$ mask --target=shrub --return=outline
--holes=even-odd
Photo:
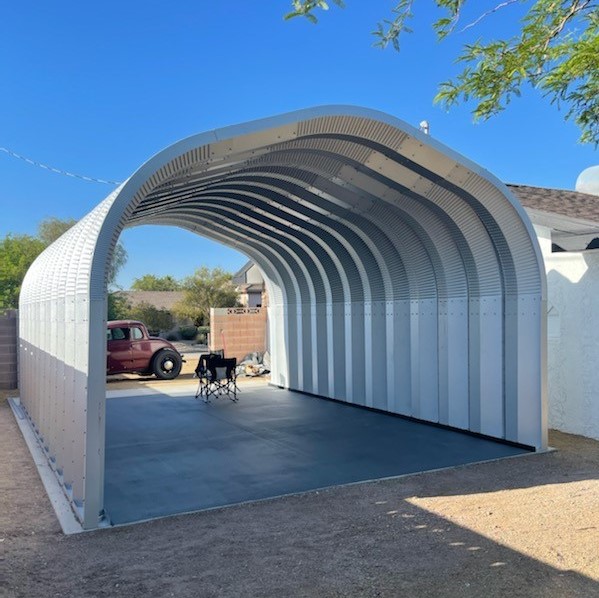
[[[130,317],[145,323],[149,331],[152,331],[152,334],[162,331],[166,331],[172,329],[173,325],[173,316],[167,309],[160,309],[146,302],[141,302],[130,310]]]
[[[198,328],[193,325],[188,326],[184,326],[179,328],[179,332],[182,338],[186,340],[190,340],[195,339],[198,332]]]
[[[208,334],[210,331],[210,327],[208,326],[200,326],[197,330],[197,342],[200,344],[205,345],[207,344],[207,340]]]

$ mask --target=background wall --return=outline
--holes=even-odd
[[[17,336],[18,314],[17,310],[9,310],[5,313],[0,315],[0,389],[15,389],[18,387],[17,344]]]
[[[236,357],[239,361],[249,353],[257,351],[264,352],[266,348],[266,320],[267,310],[262,308],[212,308],[210,314],[210,350],[225,348],[225,357]]]
[[[599,440],[599,249],[581,252],[551,253],[549,230],[535,226],[539,235],[544,256],[548,281],[548,365],[549,421],[550,427],[566,432],[582,435]]]

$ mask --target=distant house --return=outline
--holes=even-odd
[[[568,190],[535,187],[522,185],[507,185],[524,207],[534,225],[549,230],[553,251],[582,251],[595,248],[599,234],[599,196]]]
[[[250,260],[233,276],[233,284],[235,284],[238,294],[238,300],[241,305],[245,307],[266,307],[268,303],[266,290],[264,280],[260,271],[256,264]]]
[[[183,299],[184,291],[134,291],[117,291],[118,295],[126,298],[133,308],[141,303],[147,303],[159,309],[164,309],[171,312],[175,304]]]

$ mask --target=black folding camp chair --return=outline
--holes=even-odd
[[[210,353],[201,354],[198,361],[195,371],[195,375],[198,379],[198,387],[196,391],[195,398],[206,394],[209,370],[208,369],[208,365],[211,359],[218,358],[224,358],[224,350],[217,350]]]
[[[196,392],[195,399],[202,395],[204,402],[210,402],[212,396],[216,398],[224,395],[228,396],[232,401],[237,402],[237,395],[238,389],[236,381],[236,368],[237,362],[236,358],[231,358],[227,359],[222,356],[222,351],[208,354],[202,354],[199,359],[195,372],[198,379],[198,388]]]

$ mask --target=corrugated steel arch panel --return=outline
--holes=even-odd
[[[383,299],[387,294],[390,287],[390,277],[388,274],[377,280],[377,271],[386,269],[385,261],[380,256],[376,257],[376,246],[372,245],[369,241],[368,235],[362,235],[361,229],[355,229],[352,246],[358,245],[362,249],[358,253],[362,259],[367,259],[371,254],[372,256],[370,263],[364,263],[363,272],[370,272],[371,288],[371,295],[374,300],[379,299]],[[296,177],[300,178],[294,180],[289,175],[288,170],[285,170],[288,182],[293,183],[300,192],[305,193],[305,189],[298,184],[298,180],[307,185],[316,185],[317,179],[310,173],[303,170],[300,172],[296,170]],[[273,180],[274,169],[273,172],[269,172],[270,178],[265,175],[260,180],[275,190],[278,190],[277,182]],[[288,185],[283,187],[284,191],[291,197],[297,197],[297,191]],[[309,196],[304,196],[303,202],[309,203],[324,203],[324,197],[320,198],[315,202],[313,198]],[[216,188],[219,188],[223,183],[215,183],[208,188],[212,191]],[[332,206],[331,211],[339,211],[336,206]],[[243,182],[249,185],[249,183],[241,179],[240,184]],[[303,206],[298,206],[296,209],[300,211]],[[333,162],[329,159],[329,163]]]
[[[321,239],[313,234],[306,234],[307,229],[303,227],[304,223],[300,220],[287,219],[265,204],[261,204],[256,198],[221,191],[208,197],[203,197],[201,202],[196,205],[187,203],[181,205],[187,209],[197,209],[208,212],[214,210],[216,214],[221,209],[225,209],[234,214],[244,215],[247,220],[260,223],[270,229],[275,237],[280,239],[285,238],[299,245],[300,251],[307,257],[303,260],[310,270],[317,302],[333,301],[332,287],[329,281],[328,272],[334,278],[339,278],[336,285],[342,291],[342,284],[335,264],[321,245]],[[336,300],[344,300],[343,294],[336,296]],[[323,267],[323,261],[327,267]],[[182,208],[177,208],[176,212]]]
[[[383,226],[387,229],[389,224],[388,219],[384,218],[375,224],[371,217],[371,213],[375,208],[371,207],[364,211],[359,213],[352,213],[348,220],[354,222],[354,224],[361,223],[357,226],[368,232],[370,238],[376,240],[380,251],[386,263],[387,269],[400,268],[405,271],[403,264],[401,264],[401,256],[393,252],[394,255],[390,255],[388,244],[386,250],[381,245],[386,245],[384,239],[387,238],[387,234],[383,232],[383,228],[371,228]],[[412,296],[436,296],[436,287],[441,280],[430,272],[429,282],[425,283],[426,274],[430,269],[425,269],[421,265],[417,267],[420,272],[419,282],[428,285],[428,291],[420,292],[414,291]],[[395,288],[395,298],[410,296],[410,292],[407,288],[405,277],[401,277],[390,274],[390,277]],[[426,243],[428,236],[411,230],[410,233],[414,234],[428,246],[428,253],[435,253],[430,242]],[[404,219],[400,222],[405,226],[413,226],[413,221],[404,215]],[[404,253],[407,262],[414,263],[415,259],[413,255],[408,257],[408,254]],[[337,195],[341,198],[343,189],[339,188]],[[374,205],[376,198],[373,197],[368,200]],[[396,240],[401,240],[401,235],[395,235]],[[436,264],[440,267],[440,263],[437,259]],[[329,188],[328,193],[334,193]],[[411,249],[416,249],[417,243]],[[289,172],[285,172],[287,176],[290,176]],[[417,229],[423,230],[421,226]],[[421,258],[416,258],[417,262]],[[437,270],[441,273],[441,268]],[[415,289],[416,285],[411,285]],[[387,296],[391,295],[388,291]]]
[[[294,235],[300,232],[305,236],[304,241],[306,245],[312,243],[312,251],[319,254],[320,258],[327,266],[325,270],[333,281],[327,284],[335,301],[344,301],[350,297],[349,285],[345,271],[330,249],[336,247],[341,251],[345,250],[342,245],[324,229],[320,229],[312,223],[308,224],[303,220],[297,217],[293,212],[283,213],[276,211],[276,218],[290,228]],[[241,193],[236,189],[232,191],[219,188],[218,192],[212,191],[212,193],[201,198],[201,204],[199,199],[189,199],[181,203],[177,209],[181,207],[190,208],[195,205],[199,207],[217,201],[243,206],[245,204],[256,207],[263,214],[267,214],[271,219],[275,218],[275,204],[264,202],[265,195],[249,192]],[[271,226],[275,226],[277,222],[273,221]],[[334,288],[337,293],[332,293]]]
[[[380,299],[380,291],[390,288],[389,276],[384,273],[386,267],[381,258],[377,253],[376,248],[362,231],[354,227],[349,226],[349,221],[345,219],[345,211],[333,203],[323,194],[315,193],[294,182],[289,176],[276,178],[272,177],[257,177],[246,183],[251,188],[260,188],[263,195],[270,189],[277,194],[277,201],[284,203],[282,199],[283,194],[293,202],[286,205],[319,226],[327,226],[336,232],[338,240],[344,243],[349,257],[345,267],[350,267],[351,261],[355,264],[359,274],[353,279],[353,283],[362,282],[365,296],[361,297],[357,288],[352,294],[353,301]],[[326,225],[326,221],[335,222],[335,225]],[[321,209],[317,211],[310,206],[317,206]],[[369,282],[368,286],[364,286],[365,281]],[[326,217],[320,210],[326,211]]]
[[[495,219],[499,217],[503,219],[505,231],[510,231],[510,225],[517,226],[522,221],[521,215],[516,213],[512,205],[502,202],[503,212],[494,211],[492,218],[485,204],[493,202],[480,190],[484,187],[487,196],[491,193],[502,195],[489,181],[481,180],[480,176],[473,173],[462,166],[454,166],[442,176],[420,165],[399,153],[383,146],[378,141],[368,144],[374,150],[386,156],[392,163],[402,163],[415,172],[437,182],[445,188],[461,195],[475,210],[486,229],[485,234],[489,235],[494,241],[499,259],[507,260],[503,265],[502,271],[506,278],[505,283],[509,286],[506,290],[508,294],[513,294],[514,287],[517,283],[515,270],[510,257],[512,246],[523,255],[528,256],[528,262],[524,270],[532,275],[522,274],[521,284],[527,285],[529,281],[532,287],[541,283],[535,272],[535,265],[536,259],[529,241],[520,234],[516,235],[523,247],[510,243],[504,238],[502,229]],[[473,187],[476,197],[472,193],[463,193],[473,179],[477,185],[483,185],[477,189]],[[406,136],[400,141],[399,148],[407,144],[413,150],[413,139]],[[344,137],[352,143],[366,142],[346,135]],[[418,143],[420,148],[424,147],[422,143]],[[370,139],[377,139],[374,134]],[[527,290],[525,285],[522,290]],[[462,186],[456,185],[456,181]]]
[[[508,238],[513,233],[509,232],[522,221],[521,215],[507,202],[501,201],[501,209],[497,209],[494,199],[504,195],[487,181],[482,182],[479,176],[461,164],[451,164],[449,157],[444,160],[450,164],[451,168],[431,170],[429,164],[433,161],[431,157],[425,166],[403,155],[404,146],[408,144],[410,152],[414,147],[414,139],[406,139],[397,153],[378,144],[372,144],[373,149],[385,155],[392,162],[402,163],[408,168],[436,182],[438,186],[460,198],[462,206],[470,206],[486,230],[478,232],[481,241],[487,237],[491,240],[497,259],[503,261],[499,269],[491,264],[488,271],[497,271],[502,278],[501,284],[507,294],[517,293],[518,277]],[[529,238],[525,243],[526,249],[522,256],[526,256],[526,262],[536,261],[534,247]],[[480,182],[479,194],[474,195],[468,190],[472,188],[476,193],[476,186],[471,181]],[[531,284],[540,286],[541,282],[538,274]],[[524,276],[522,283],[526,285],[528,277]],[[434,150],[430,147],[425,149],[430,153]],[[418,143],[419,149],[424,147],[422,143]],[[474,225],[477,220],[468,220]],[[495,193],[490,192],[495,188]],[[485,192],[480,192],[484,188]]]
[[[299,282],[299,288],[303,298],[300,302],[326,302],[329,293],[325,287],[325,283],[322,278],[320,269],[314,260],[311,251],[302,235],[292,229],[285,231],[278,231],[277,222],[260,214],[251,212],[242,206],[232,206],[225,203],[202,202],[199,206],[190,206],[169,210],[169,214],[176,216],[186,215],[191,221],[195,213],[205,215],[209,218],[217,217],[227,225],[242,225],[262,236],[265,242],[275,254],[279,254],[278,246],[286,254],[293,255],[293,259],[297,264],[297,269],[293,268]],[[282,262],[292,263],[290,259],[279,255]],[[156,222],[160,223],[160,218],[156,218]]]
[[[431,201],[444,210],[449,209],[448,220],[463,222],[467,223],[467,229],[460,225],[460,229],[468,232],[469,242],[476,252],[479,273],[478,278],[481,287],[487,287],[483,292],[488,293],[501,292],[502,282],[502,272],[497,269],[496,261],[498,257],[496,243],[504,244],[503,238],[497,227],[489,227],[485,221],[486,210],[470,199],[467,205],[463,200],[465,195],[458,192],[458,200],[453,202],[454,208],[451,208],[451,201],[456,195],[455,186],[446,184],[445,180],[429,170],[377,143],[371,142],[367,145],[373,150],[366,165],[352,165],[355,170],[369,181],[374,180],[401,193],[427,202]],[[413,189],[404,185],[401,179],[395,178],[391,173],[387,174],[378,159],[379,166],[374,171],[372,162],[374,154],[382,156],[396,171],[400,165],[408,172],[416,173],[425,183],[416,185]],[[464,218],[468,204],[473,211]],[[359,143],[356,139],[350,138],[351,143]],[[492,277],[487,280],[485,273]],[[354,177],[348,179],[355,183]],[[495,238],[489,233],[495,233]],[[485,262],[490,267],[485,267]]]
[[[400,253],[390,247],[387,242],[389,238],[384,229],[388,230],[389,222],[385,217],[375,222],[371,217],[376,198],[361,194],[368,201],[371,207],[359,212],[349,211],[344,212],[336,207],[331,207],[331,213],[335,213],[338,221],[354,223],[354,230],[362,230],[375,245],[380,256],[378,261],[383,260],[389,281],[385,289],[385,294],[381,295],[379,291],[384,290],[379,281],[372,279],[371,283],[374,287],[373,300],[380,300],[396,298],[422,297],[426,296],[435,297],[437,293],[436,288],[440,281],[433,273],[430,267],[430,252],[435,253],[430,243],[425,243],[429,238],[427,234],[422,234],[422,227],[414,228],[414,221],[405,215],[401,222],[401,231],[408,235],[412,235],[417,241],[413,243],[402,243],[404,260],[414,269],[418,270],[419,274],[417,278],[412,277],[410,283],[405,273],[406,269]],[[335,191],[328,185],[327,194],[349,201],[343,194],[348,189],[339,187]],[[281,168],[280,173],[288,179],[294,179],[289,171]],[[394,237],[397,243],[401,243],[401,235],[396,231]],[[246,178],[253,174],[248,172]],[[436,261],[438,267],[441,262]],[[428,246],[428,250],[423,247]]]
[[[278,147],[276,151],[261,157],[251,164],[251,173],[267,168],[261,165],[265,163],[278,165],[277,171],[289,175],[291,167],[286,168],[277,162],[283,159],[281,155],[289,152],[296,156],[307,153],[302,162],[302,170],[308,168],[313,169],[322,163],[322,156],[316,156],[316,160],[312,160],[316,151],[325,152],[328,145],[329,139],[315,138],[309,138],[310,144],[306,144],[306,140],[302,140],[302,146],[298,148],[299,140],[293,141]],[[444,265],[450,274],[445,278],[452,287],[457,284],[462,287],[458,292],[465,292],[464,283],[457,282],[460,277],[456,275],[467,263],[470,267],[467,273],[476,272],[470,248],[463,242],[458,244],[458,248],[466,251],[466,255],[458,257],[455,253],[452,260],[445,260]],[[339,154],[335,159],[337,163],[331,170],[331,174],[339,175],[340,167],[344,159],[346,165],[350,164],[355,167],[359,167],[352,158],[357,154],[356,148],[363,150],[361,156],[368,157],[372,150],[365,146],[359,146],[356,142],[335,143],[335,147]],[[362,168],[362,172],[366,172],[379,180],[383,180],[388,184],[392,183],[382,176]],[[470,276],[473,288],[478,288],[478,276]],[[248,168],[235,174],[235,178],[250,172]],[[446,292],[447,296],[454,296],[456,292],[452,289]],[[453,234],[459,234],[459,227],[453,226]],[[452,220],[446,217],[444,219],[446,224],[453,224]],[[348,146],[353,146],[354,152],[347,151]],[[447,251],[442,251],[441,255],[447,256]],[[410,193],[410,189],[402,188],[405,192]],[[380,198],[390,201],[385,195]],[[306,153],[306,145],[309,145],[309,149]],[[495,259],[495,254],[491,252],[491,256]],[[434,207],[429,205],[429,210]],[[297,158],[291,161],[297,162]],[[440,229],[435,230],[438,234]],[[414,197],[419,197],[415,193]],[[418,198],[423,201],[423,197]]]
[[[462,256],[455,252],[455,244],[445,226],[441,228],[437,226],[433,232],[421,237],[422,241],[429,249],[429,253],[437,253],[430,250],[431,246],[430,239],[437,239],[440,234],[443,238],[443,250],[439,253],[445,257],[443,265],[447,271],[446,284],[452,287],[446,291],[441,289],[440,296],[453,296],[467,292],[466,281],[461,273],[464,267],[464,260]],[[308,168],[313,172],[322,162],[321,155],[315,156],[317,152],[326,152],[330,143],[330,139],[314,138],[309,138],[310,144],[303,140],[300,148],[298,148],[299,140],[285,144],[276,151],[259,158],[251,166],[251,172],[263,169],[262,163],[278,164],[279,169],[284,167],[277,162],[284,158],[287,151],[297,155],[303,154],[302,169]],[[338,176],[343,165],[351,164],[356,168],[355,156],[360,155],[365,160],[371,155],[371,148],[352,142],[336,143],[334,147],[338,154],[334,159],[335,165],[329,174]],[[433,215],[429,213],[426,218],[422,218],[423,221],[430,221]],[[439,268],[441,264],[437,258],[436,262],[437,271],[442,272]],[[424,208],[432,209],[432,206],[422,206],[420,210],[421,215]],[[377,197],[371,196],[370,200],[373,206]],[[472,264],[472,252],[468,250],[467,253]],[[369,208],[363,213],[367,216],[369,211],[375,208]],[[459,234],[459,228],[455,227],[453,232]],[[352,189],[352,184],[345,183],[346,187]],[[431,288],[439,282],[436,278]],[[447,259],[447,255],[452,255],[452,259]],[[389,197],[380,197],[387,201]],[[349,146],[354,151],[347,151]],[[249,168],[241,172],[249,172]],[[292,169],[288,166],[287,173]],[[306,153],[307,145],[310,149]],[[446,223],[450,219],[444,218]],[[423,231],[422,226],[417,228]],[[338,186],[340,182],[334,181]],[[316,160],[309,159],[316,157]],[[364,196],[364,191],[360,190]]]
[[[365,267],[353,248],[344,235],[335,230],[319,213],[313,213],[307,205],[298,205],[287,191],[277,187],[264,185],[256,192],[258,188],[255,184],[247,187],[236,182],[223,188],[222,192],[241,192],[252,193],[273,202],[270,204],[281,210],[285,208],[293,217],[294,225],[302,226],[316,235],[325,235],[326,245],[332,248],[340,267],[348,281],[346,287],[350,291],[349,300],[356,301],[364,300],[368,295],[369,290],[366,286],[368,280]]]
[[[317,108],[197,135],[179,142],[157,154],[35,262],[25,280],[21,300],[21,382],[23,402],[85,528],[96,527],[103,504],[103,486],[106,275],[111,254],[123,227],[148,222],[173,223],[241,248],[260,263],[278,303],[272,314],[278,344],[273,359],[287,386],[433,421],[439,421],[540,447],[546,446],[543,309],[546,289],[541,257],[532,227],[520,205],[500,182],[471,162],[391,116],[363,109],[340,106]],[[409,277],[418,271],[409,260],[430,260],[415,283],[397,285],[397,275]],[[433,279],[437,288],[415,298],[415,287],[426,288]],[[243,214],[234,205],[230,193],[242,194]],[[269,221],[281,223],[276,239],[269,233]],[[395,238],[396,232],[412,230],[413,240]],[[38,371],[49,377],[43,389]],[[408,288],[410,300],[400,298],[404,289]]]
[[[434,286],[440,283],[443,288],[445,284],[445,277],[439,278],[432,277],[428,292],[429,296],[435,296]],[[265,161],[270,163],[279,160],[281,151],[278,150],[259,159],[260,164]],[[312,169],[320,166],[322,162],[321,160],[313,161],[305,159],[302,163],[302,172],[300,176],[304,174],[306,168],[308,167]],[[241,178],[245,175],[250,176],[255,176],[256,170],[254,167],[251,171],[247,170],[237,172],[233,177],[234,180]],[[285,167],[281,165],[278,165],[276,172],[283,174],[288,178],[291,178],[292,167]],[[461,258],[457,256],[455,256],[453,268],[454,273],[457,269],[456,264],[460,267],[463,267],[463,262]],[[336,173],[338,173],[342,164],[337,158],[332,162],[337,164],[331,169]],[[314,178],[312,174],[315,171],[311,170],[310,179],[314,185],[317,182]],[[445,292],[442,287],[441,296],[446,295],[452,295],[455,293],[449,292]],[[390,276],[396,285],[397,277]],[[453,282],[456,276],[446,277]],[[261,166],[260,171],[267,167]],[[310,154],[308,157],[314,157],[314,154]],[[371,231],[371,237],[373,237],[372,230]],[[332,158],[327,160],[331,162]],[[384,262],[388,263],[386,258]],[[440,264],[437,260],[437,266]],[[337,192],[339,197],[342,196]],[[447,255],[445,252],[443,255]],[[450,269],[452,268],[450,264]]]

